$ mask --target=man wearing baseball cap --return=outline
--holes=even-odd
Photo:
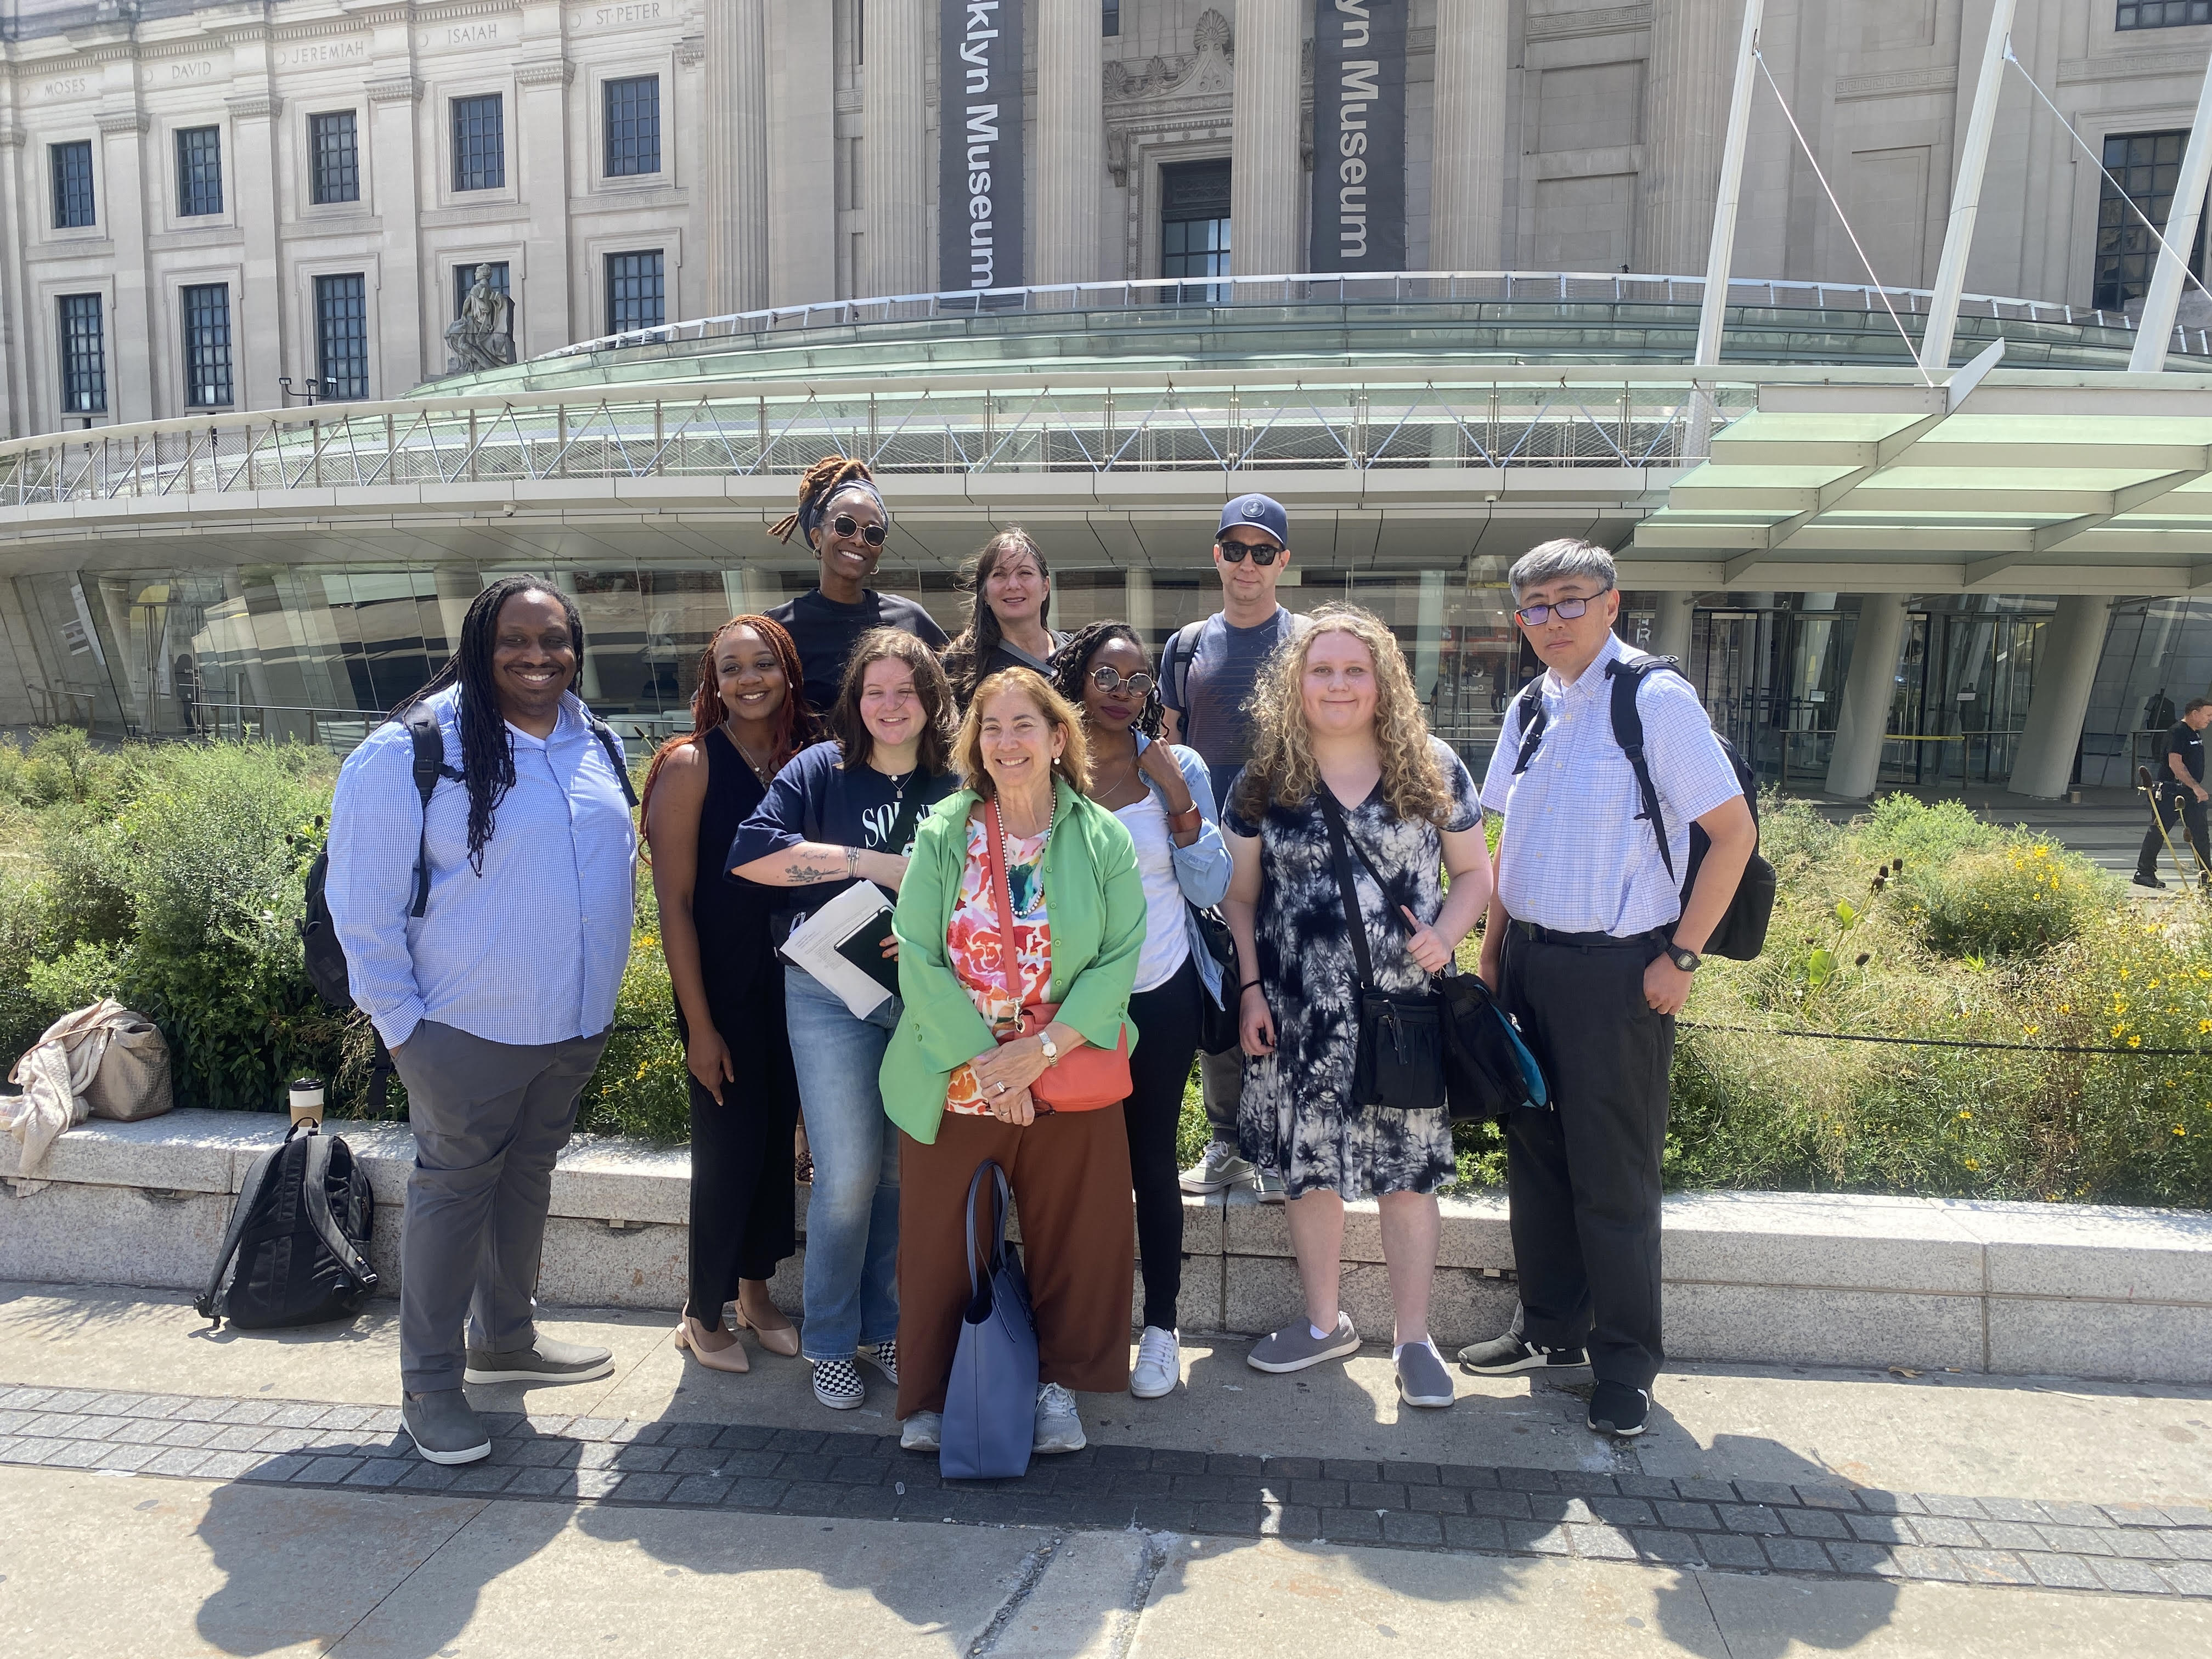
[[[1212,553],[1223,592],[1222,610],[1176,632],[1164,653],[1161,690],[1169,722],[1165,736],[1195,749],[1208,767],[1215,799],[1224,807],[1249,755],[1250,723],[1243,712],[1265,661],[1278,645],[1304,631],[1307,622],[1278,604],[1275,589],[1291,559],[1286,511],[1277,501],[1256,492],[1231,500],[1222,511]],[[1206,1194],[1256,1179],[1263,1201],[1282,1202],[1281,1178],[1261,1176],[1237,1151],[1237,1118],[1241,1090],[1241,1054],[1234,1047],[1223,1054],[1199,1057],[1212,1141],[1199,1163],[1181,1176],[1183,1190]]]

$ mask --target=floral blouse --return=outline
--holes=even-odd
[[[991,874],[990,830],[986,822],[971,819],[967,826],[966,854],[958,895],[948,927],[946,949],[955,975],[994,1030],[1012,1026],[1023,1006],[1045,998],[1050,980],[1050,938],[1043,894],[1042,862],[1046,831],[1027,838],[1008,836],[1008,887],[1015,920],[1014,985],[1010,986]],[[951,1073],[945,1109],[960,1115],[990,1115],[971,1066],[964,1063]]]

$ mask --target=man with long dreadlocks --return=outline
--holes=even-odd
[[[769,533],[786,543],[795,527],[815,553],[819,567],[817,586],[764,613],[787,632],[799,651],[804,672],[805,703],[816,718],[825,718],[836,702],[854,648],[863,635],[881,626],[914,634],[936,652],[948,645],[947,634],[920,604],[901,596],[882,593],[864,586],[877,570],[890,530],[889,512],[865,462],[833,454],[815,462],[799,481],[797,510],[771,526]]]
[[[344,763],[332,807],[326,894],[356,1004],[369,1015],[406,1086],[417,1156],[408,1184],[401,1254],[402,1421],[422,1456],[439,1464],[470,1463],[489,1454],[489,1438],[465,1398],[462,1383],[584,1382],[609,1374],[609,1351],[558,1342],[535,1331],[533,1295],[555,1164],[608,1035],[632,933],[635,836],[619,743],[570,690],[586,643],[575,605],[547,580],[515,576],[492,584],[470,605],[451,660]],[[411,774],[415,742],[404,718],[419,708],[434,718],[446,759],[426,806]]]

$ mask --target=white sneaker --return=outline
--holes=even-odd
[[[1067,1452],[1082,1449],[1087,1443],[1073,1394],[1059,1383],[1048,1383],[1040,1388],[1036,1398],[1032,1452],[1040,1453]]]
[[[1130,1394],[1139,1399],[1155,1399],[1171,1394],[1180,1380],[1178,1334],[1174,1331],[1147,1326],[1141,1333],[1137,1359],[1132,1373]]]
[[[1210,1143],[1198,1164],[1181,1174],[1179,1184],[1182,1191],[1202,1195],[1249,1182],[1255,1176],[1255,1166],[1237,1152],[1234,1144],[1216,1140]]]
[[[900,1443],[902,1449],[913,1451],[937,1451],[941,1449],[942,1413],[919,1410],[905,1420],[902,1429]]]

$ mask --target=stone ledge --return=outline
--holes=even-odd
[[[1890,1364],[2184,1382],[2212,1382],[2212,1215],[2194,1212],[1823,1194],[1699,1193],[1667,1200],[1662,1261],[1670,1351],[1674,1358],[1807,1364]],[[136,1125],[94,1121],[57,1141],[37,1183],[0,1189],[0,1278],[197,1289],[213,1259],[234,1195],[256,1157],[283,1136],[283,1116],[185,1110]],[[683,1299],[690,1194],[688,1151],[614,1138],[580,1136],[563,1153],[555,1176],[540,1293],[551,1304],[673,1308]],[[1295,1316],[1300,1302],[1284,1213],[1241,1194],[1187,1199],[1182,1322],[1186,1329],[1257,1334]],[[1513,1256],[1503,1197],[1444,1199],[1435,1328],[1447,1346],[1493,1333],[1510,1312]],[[396,1285],[398,1224],[413,1145],[404,1124],[334,1123],[367,1169],[380,1206],[371,1259]],[[1343,1302],[1363,1330],[1387,1331],[1390,1310],[1375,1205],[1347,1207]],[[797,1309],[799,1256],[775,1280],[777,1300]],[[0,1181],[15,1176],[17,1146],[0,1136]]]

